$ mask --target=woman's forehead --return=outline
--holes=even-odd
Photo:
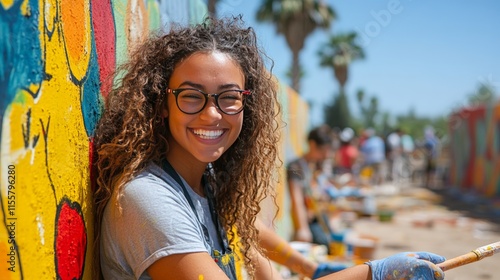
[[[245,78],[241,66],[228,54],[216,51],[214,52],[197,52],[192,54],[176,65],[170,79],[170,82],[176,85],[181,84],[186,81],[193,83],[202,85],[215,83],[222,84],[234,84],[244,87]]]

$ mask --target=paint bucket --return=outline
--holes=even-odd
[[[347,245],[344,241],[345,236],[345,232],[341,232],[337,233],[333,233],[331,234],[332,240],[332,242],[330,242],[329,247],[330,255],[334,257],[341,258],[345,257],[347,250]]]
[[[365,235],[354,234],[347,237],[346,241],[352,248],[352,259],[354,264],[361,264],[370,260],[374,259],[375,254],[378,243],[378,238],[373,236]]]

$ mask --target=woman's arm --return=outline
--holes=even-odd
[[[290,246],[288,242],[283,239],[277,234],[262,223],[261,221],[257,220],[256,225],[259,231],[260,244],[267,252],[268,258],[277,263],[285,266],[294,272],[312,278],[318,268],[318,264],[308,259]],[[348,268],[319,279],[329,280],[339,280],[343,279],[356,280],[372,280],[371,276],[370,267],[367,265],[359,265],[354,267]]]
[[[258,253],[254,255],[257,256],[256,268],[255,275],[255,279],[260,280],[282,280],[282,278],[280,274],[270,260],[264,256]]]
[[[204,252],[195,253],[175,254],[164,257],[153,263],[147,270],[147,271],[151,278],[155,280],[170,279],[189,280],[193,279],[214,280],[229,279],[223,271],[218,266],[209,254]]]
[[[259,231],[260,246],[266,250],[268,258],[277,263],[285,266],[294,272],[301,274],[310,278],[312,277],[318,266],[318,264],[311,261],[305,257],[299,252],[292,248],[287,241],[282,238],[272,230],[270,229],[259,220],[256,221],[256,226]]]
[[[308,217],[308,213],[304,202],[303,187],[301,183],[297,180],[292,179],[288,181],[288,185],[291,198],[292,210],[292,217],[294,221],[295,227],[295,240],[300,241],[308,242],[312,242],[312,234],[309,228]]]
[[[372,280],[370,267],[368,265],[362,264],[364,265],[359,265],[349,268],[343,270],[320,278],[318,279],[325,280]]]

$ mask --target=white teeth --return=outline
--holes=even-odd
[[[198,135],[200,138],[205,139],[215,139],[222,135],[223,134],[223,130],[208,130],[196,129],[192,131],[194,132],[194,134]]]

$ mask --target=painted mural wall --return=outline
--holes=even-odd
[[[472,192],[489,197],[500,198],[500,103],[472,108],[464,108],[456,112],[450,116],[450,154],[451,158],[450,175],[450,183],[454,186],[460,188],[462,192]]]
[[[286,164],[292,160],[304,154],[307,148],[307,135],[310,129],[309,120],[309,105],[299,94],[283,82],[278,81],[279,87],[279,94],[283,124],[280,147],[280,158],[282,161],[282,167],[279,171],[279,183],[276,188],[277,199],[276,199],[279,209],[275,209],[275,205],[269,200],[264,202],[261,206],[263,210],[261,214],[261,219],[267,224],[271,226],[274,221],[274,227],[279,235],[289,241],[293,234],[293,223],[291,215],[291,209],[290,196],[286,182]],[[278,211],[276,216],[276,210]]]
[[[201,0],[184,1],[124,0],[107,1],[95,0],[64,1],[60,0],[0,0],[0,133],[1,137],[0,200],[0,279],[90,279],[90,268],[92,252],[93,224],[91,202],[89,140],[93,133],[96,122],[100,116],[103,97],[100,93],[111,84],[105,79],[118,64],[126,59],[129,50],[151,30],[166,26],[173,21],[187,23],[200,21],[206,13],[206,4]]]
[[[90,143],[96,122],[100,118],[105,91],[112,83],[106,78],[122,62],[126,60],[130,50],[152,30],[169,27],[172,22],[186,24],[200,22],[206,13],[206,2],[201,0],[0,0],[0,173],[0,279],[90,279],[93,232],[91,196]],[[281,98],[287,125],[283,136],[282,153],[285,161],[302,153],[307,126],[307,104],[285,85],[281,83]],[[287,195],[283,184],[278,187],[279,203],[286,207]],[[284,228],[290,225],[285,213],[281,212]]]

